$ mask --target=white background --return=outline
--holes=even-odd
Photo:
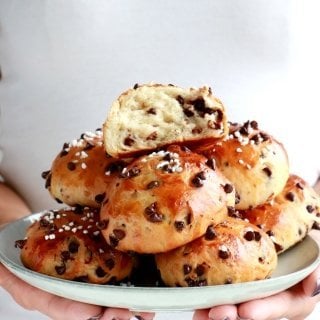
[[[2,73],[0,85],[0,147],[4,154],[0,171],[6,178],[24,197],[35,212],[57,206],[44,188],[44,183],[40,176],[41,171],[47,170],[64,142],[80,136],[83,131],[92,130],[102,125],[111,102],[123,91],[137,83],[154,82],[172,83],[182,86],[199,86],[207,83],[226,106],[230,121],[258,120],[261,127],[283,142],[288,152],[292,172],[299,174],[312,184],[315,180],[319,171],[319,120],[316,114],[320,104],[319,93],[319,27],[320,6],[317,0],[294,1],[262,0],[213,0],[182,1],[129,0],[91,1],[79,0],[59,1],[31,0],[27,1],[0,0],[0,62]],[[15,305],[8,302],[5,293],[0,291],[0,315],[6,319],[43,319],[39,316],[21,313]],[[162,315],[158,319],[188,319],[186,315],[175,314],[166,316]]]

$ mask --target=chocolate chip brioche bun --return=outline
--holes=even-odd
[[[173,250],[155,255],[156,263],[165,284],[169,286],[180,286],[185,287],[215,285],[236,283],[259,280],[268,278],[275,269],[277,265],[277,255],[273,243],[266,233],[255,226],[245,221],[233,218],[229,219],[216,225],[210,225],[207,229],[205,235],[185,245]]]
[[[114,178],[127,164],[125,160],[114,159],[106,153],[103,144],[102,131],[99,129],[94,132],[87,132],[81,135],[81,138],[64,144],[62,150],[56,157],[53,162],[50,170],[42,173],[43,177],[46,181],[45,185],[51,194],[58,202],[73,206],[77,205],[93,207],[100,207],[102,202],[105,198],[108,190],[109,185]]]
[[[32,224],[28,229],[24,240],[18,240],[16,244],[21,250],[21,261],[28,268],[37,272],[62,279],[83,281],[91,283],[103,284],[121,280],[129,276],[132,270],[134,262],[132,257],[124,253],[118,251],[110,247],[106,242],[101,234],[101,229],[105,228],[105,221],[99,221],[99,214],[97,209],[84,208],[79,207],[65,209],[48,211],[43,214],[40,219]]]
[[[255,208],[246,210],[240,212],[242,217],[249,220],[253,224],[258,226],[270,236],[274,243],[278,254],[286,250],[303,239],[312,228],[319,229],[320,223],[320,197],[311,186],[309,186],[301,177],[291,174],[282,192],[272,200]]]
[[[202,153],[209,158],[215,158],[218,167],[225,176],[234,184],[237,194],[236,209],[246,209],[255,207],[266,202],[281,192],[289,176],[289,166],[287,154],[283,145],[270,135],[259,129],[257,121],[247,121],[243,125],[233,124],[230,125],[230,133],[228,137],[214,144],[200,147],[196,151]]]
[[[116,101],[114,101],[103,127],[105,142],[105,146],[107,153],[116,158],[126,157],[139,154],[172,144],[186,143],[196,143],[200,141],[212,140],[226,136],[228,132],[226,113],[222,104],[212,93],[210,88],[205,86],[200,88],[189,88],[185,89],[173,85],[153,84],[147,84],[145,85],[137,85],[121,94]]]
[[[166,151],[162,150],[141,157],[137,159],[124,169],[121,175],[113,184],[108,193],[108,198],[104,202],[101,208],[101,219],[107,221],[107,228],[101,231],[109,244],[122,251],[134,251],[140,253],[155,253],[167,251],[187,243],[204,234],[208,225],[220,222],[228,216],[228,208],[234,208],[235,195],[233,186],[219,171],[212,166],[212,162],[202,156],[176,146],[170,146]]]

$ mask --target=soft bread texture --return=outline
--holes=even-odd
[[[266,233],[250,223],[237,219],[229,219],[217,225],[213,225],[209,226],[205,235],[198,239],[174,250],[156,255],[156,263],[165,284],[169,286],[198,286],[215,285],[235,283],[259,280],[268,278],[277,266],[277,255],[273,243]]]
[[[80,206],[100,207],[107,194],[109,186],[112,181],[122,170],[127,165],[128,159],[124,160],[114,159],[106,153],[103,145],[102,132],[100,129],[95,132],[85,132],[80,138],[64,144],[61,151],[54,160],[49,171],[44,172],[43,175],[46,181],[46,187],[54,199],[61,203],[71,206],[82,205]]]
[[[227,179],[223,177],[219,171],[212,168],[212,163],[202,156],[176,146],[170,146],[167,151],[162,150],[141,157],[137,159],[124,169],[121,175],[113,184],[109,191],[108,197],[101,207],[101,219],[108,221],[108,227],[101,231],[109,244],[122,251],[134,251],[140,253],[156,253],[170,250],[193,240],[204,234],[209,224],[221,222],[228,216],[228,209],[234,207],[235,197],[234,188]]]
[[[255,207],[266,202],[274,197],[281,192],[284,187],[289,176],[289,163],[286,151],[283,145],[270,135],[260,130],[256,121],[248,121],[241,125],[235,124],[230,125],[230,133],[228,137],[216,143],[203,146],[194,151],[202,153],[209,158],[214,158],[218,167],[225,176],[234,184],[237,194],[236,209],[246,209]]]
[[[226,114],[222,104],[212,93],[210,87],[194,88],[185,89],[172,85],[148,84],[146,85],[136,86],[121,94],[117,100],[113,103],[103,127],[105,142],[105,146],[107,153],[116,158],[122,157],[126,157],[152,150],[171,144],[187,143],[197,143],[227,136],[228,130]]]
[[[134,264],[133,258],[108,246],[101,234],[101,231],[105,226],[104,222],[98,220],[99,216],[97,209],[83,208],[78,207],[45,212],[38,221],[34,222],[27,230],[26,239],[17,241],[16,245],[21,248],[21,260],[26,267],[40,273],[59,278],[101,284],[122,280],[130,275]]]
[[[282,192],[272,200],[255,208],[242,211],[240,213],[243,218],[258,226],[270,236],[274,243],[278,254],[282,253],[303,239],[309,232],[312,228],[319,229],[320,223],[320,198],[313,188],[306,183],[303,179],[296,175],[291,174]]]

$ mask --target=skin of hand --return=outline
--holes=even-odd
[[[151,320],[155,317],[153,313],[135,313],[125,309],[111,308],[103,308],[99,306],[87,304],[70,300],[45,292],[26,283],[15,276],[0,263],[0,286],[4,288],[20,306],[28,310],[36,310],[54,320],[85,320],[89,319],[114,320],[125,320],[134,319],[134,315],[138,319]],[[0,226],[4,224],[29,214],[30,210],[23,200],[10,188],[4,184],[0,182]]]

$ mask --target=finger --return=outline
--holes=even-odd
[[[208,320],[209,318],[208,313],[209,315],[209,311],[208,309],[205,309],[201,310],[197,310],[194,312],[192,320]]]
[[[316,303],[316,299],[305,295],[302,285],[301,283],[288,290],[287,290],[273,296],[261,299],[251,301],[238,305],[238,313],[239,317],[244,319],[267,320],[271,320],[283,318],[288,318],[292,320],[301,320],[311,313],[314,308]]]
[[[209,313],[209,317],[216,320],[236,320],[237,318],[237,307],[234,305],[220,305],[222,306],[217,306],[213,308],[211,308]]]
[[[115,320],[113,319],[126,320],[134,319],[141,320],[152,320],[154,317],[154,313],[149,313],[143,312],[139,313],[120,308],[107,308],[104,312],[100,320]]]
[[[303,280],[302,285],[304,291],[306,296],[308,296],[313,297],[318,295],[319,297],[320,289],[320,265],[318,268],[305,279]]]
[[[56,296],[38,289],[17,278],[3,266],[0,263],[0,284],[13,298],[16,302],[24,308],[30,310],[36,310],[46,315],[52,319],[59,320],[85,320],[102,312],[102,307],[91,305],[69,300]]]

